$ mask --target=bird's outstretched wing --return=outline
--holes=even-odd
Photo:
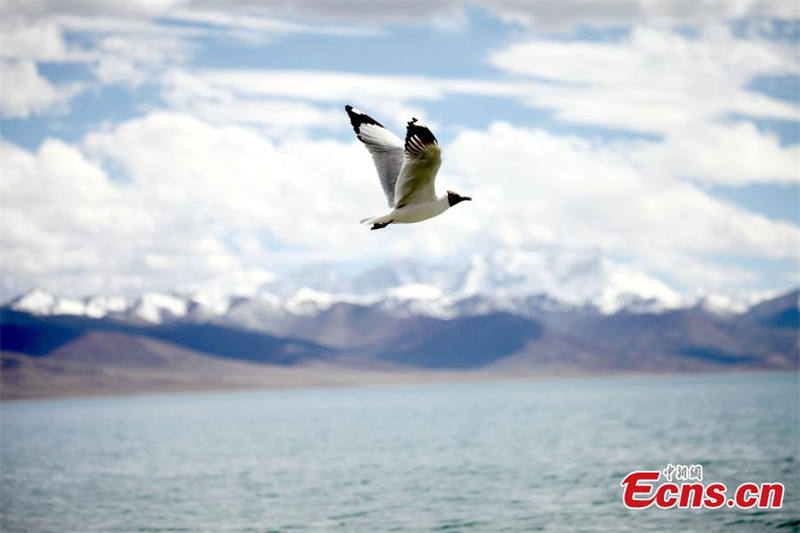
[[[396,135],[383,127],[380,123],[352,106],[348,105],[345,107],[352,126],[359,140],[363,142],[372,156],[377,170],[381,185],[386,196],[389,206],[393,206],[397,179],[404,162],[404,148],[402,140]]]
[[[404,163],[397,181],[394,195],[395,201],[395,207],[399,208],[409,204],[430,202],[436,200],[435,189],[435,178],[441,163],[441,151],[434,134],[414,117],[407,125],[406,137],[404,147],[405,156]]]

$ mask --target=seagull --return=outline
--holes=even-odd
[[[374,119],[350,105],[346,105],[345,109],[358,139],[365,145],[373,158],[381,184],[391,210],[386,214],[361,220],[361,224],[371,224],[371,230],[381,229],[393,223],[415,223],[437,216],[458,203],[473,199],[448,190],[444,196],[437,197],[434,184],[436,175],[441,164],[441,150],[433,133],[415,117],[407,123],[405,142]]]

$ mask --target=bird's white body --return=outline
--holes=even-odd
[[[366,219],[364,223],[374,224],[399,223],[413,223],[422,221],[439,215],[445,212],[450,206],[448,200],[448,196],[442,196],[434,201],[422,203],[409,204],[398,208],[394,208],[386,214],[376,217]]]
[[[372,156],[384,192],[391,210],[386,214],[365,219],[360,222],[372,224],[372,229],[379,229],[393,223],[414,223],[438,216],[461,201],[471,199],[450,191],[445,196],[437,197],[435,190],[435,178],[441,163],[441,150],[433,133],[415,118],[408,122],[405,142],[369,116],[351,106],[345,107],[356,135],[365,145]]]

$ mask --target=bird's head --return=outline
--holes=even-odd
[[[457,193],[453,191],[448,190],[447,195],[449,206],[451,207],[463,201],[470,201],[473,199],[470,197],[462,196]]]

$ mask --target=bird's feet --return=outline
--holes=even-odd
[[[393,221],[387,221],[389,222],[381,223],[373,223],[372,227],[369,229],[374,230],[375,230],[384,228],[389,225]]]

